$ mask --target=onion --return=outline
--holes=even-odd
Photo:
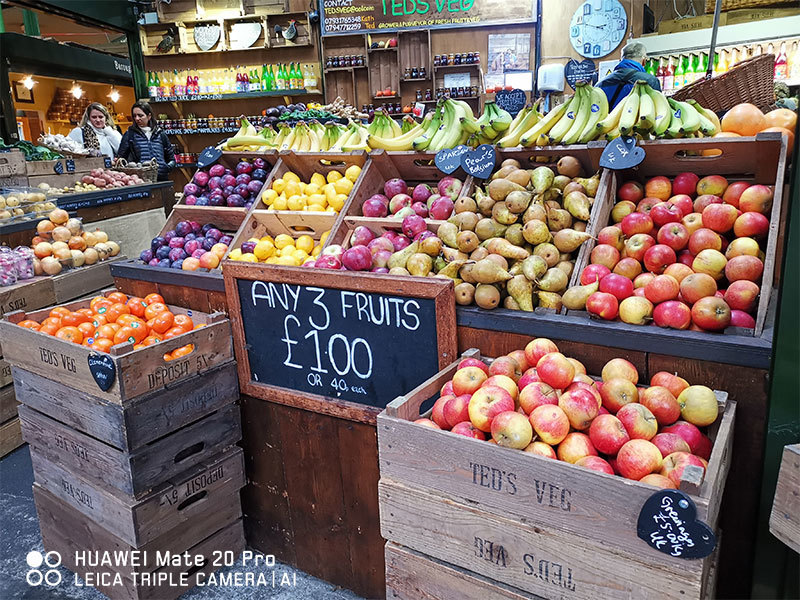
[[[44,273],[48,275],[55,275],[61,272],[62,266],[58,259],[49,256],[41,259],[41,267]]]

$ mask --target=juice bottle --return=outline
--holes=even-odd
[[[664,73],[662,91],[671,91],[674,87],[674,80],[675,68],[673,64],[673,60],[671,56],[670,56],[667,64],[664,69]]]
[[[684,84],[684,71],[685,57],[679,55],[677,60],[677,64],[674,71],[674,76],[673,89],[680,89]]]
[[[704,79],[708,70],[708,54],[703,52],[700,62],[700,73],[697,79]]]
[[[148,95],[152,98],[156,98],[158,95],[158,90],[157,85],[155,81],[155,77],[153,72],[148,72],[147,84],[148,90]]]
[[[798,41],[794,41],[792,47],[791,53],[788,58],[789,65],[788,67],[789,79],[796,82],[800,77],[800,49],[798,46]]]
[[[690,75],[687,84],[693,83],[699,79],[700,75],[700,62],[698,54],[693,54],[690,65]]]
[[[775,79],[780,80],[787,80],[789,68],[786,52],[786,43],[785,41],[781,43],[780,51],[776,59],[775,66]]]

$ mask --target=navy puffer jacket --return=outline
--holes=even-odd
[[[149,141],[144,133],[137,125],[133,124],[128,129],[121,139],[117,155],[129,161],[138,162],[145,162],[155,158],[158,165],[158,180],[167,180],[169,172],[174,168],[174,149],[165,132],[156,125],[153,129]]]

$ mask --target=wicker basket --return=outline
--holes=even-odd
[[[749,59],[738,64],[731,70],[719,76],[707,80],[703,79],[679,89],[672,97],[678,100],[694,99],[702,106],[718,113],[725,112],[737,104],[749,102],[763,110],[767,109],[775,103],[774,82],[774,55],[766,54]]]
[[[759,8],[795,4],[797,0],[723,0],[721,8],[721,11],[726,11],[745,8]],[[705,5],[705,13],[714,13],[716,0],[706,0]]]
[[[146,182],[154,182],[157,180],[158,170],[158,166],[154,158],[147,163],[143,163],[147,166],[139,167],[129,167],[126,159],[119,158],[114,162],[114,169],[128,175],[137,175]]]

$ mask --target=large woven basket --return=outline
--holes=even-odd
[[[759,8],[795,4],[797,0],[723,0],[721,8],[721,11],[726,11],[745,8]],[[715,9],[716,0],[706,0],[705,5],[705,13],[713,13]]]
[[[751,103],[763,110],[768,109],[775,103],[774,82],[774,67],[775,57],[770,53],[749,59],[738,64],[731,70],[719,76],[707,80],[703,79],[682,88],[671,96],[677,100],[694,99],[702,106],[718,113],[724,112],[741,103]]]
[[[142,163],[146,166],[140,167],[129,167],[126,159],[120,159],[115,160],[114,169],[128,175],[137,175],[143,180],[147,182],[154,182],[157,180],[158,170],[158,166],[154,158],[146,163]]]

